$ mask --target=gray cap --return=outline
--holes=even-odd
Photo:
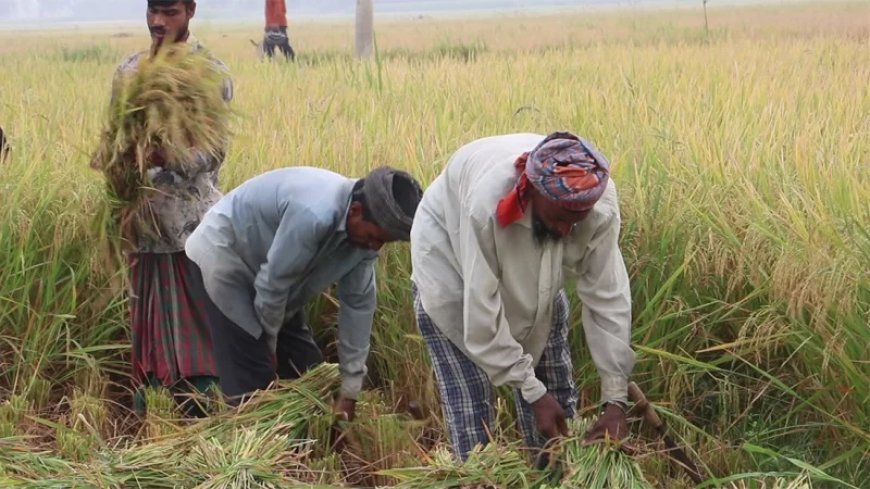
[[[408,173],[388,167],[381,167],[372,171],[366,176],[363,187],[363,193],[368,211],[377,224],[398,241],[410,241],[410,232],[417,207],[422,197],[422,190],[418,182]]]

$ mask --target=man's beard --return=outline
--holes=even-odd
[[[533,235],[534,233],[535,240],[538,245],[543,247],[546,243],[557,242],[564,238],[559,234],[547,227],[543,220],[533,214],[532,219]]]
[[[165,45],[171,45],[182,41],[188,34],[188,28],[186,27],[182,29],[172,38],[167,37],[165,29],[156,29],[149,26],[149,30],[152,35],[152,50],[156,52]],[[153,34],[161,34],[162,38],[159,41],[153,38]]]

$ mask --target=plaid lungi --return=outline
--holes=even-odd
[[[495,417],[495,390],[485,372],[475,364],[440,331],[423,308],[417,290],[414,286],[414,302],[418,326],[427,345],[439,387],[442,406],[448,427],[450,441],[455,455],[461,460],[465,460],[476,444],[488,444],[490,434],[495,432],[493,424]],[[561,290],[554,301],[553,326],[544,351],[535,369],[536,377],[546,385],[549,394],[553,395],[563,408],[568,419],[574,416],[577,394],[572,375],[573,370],[568,341],[569,306],[565,291]],[[519,389],[515,389],[514,396],[521,429],[525,443],[530,449],[543,447],[547,439],[537,431],[532,406],[523,399]]]
[[[131,294],[132,360],[134,379],[142,385],[150,374],[165,386],[172,386],[182,379],[200,376],[217,376],[205,306],[206,293],[200,270],[187,257],[184,252],[162,254],[140,253],[130,255]]]

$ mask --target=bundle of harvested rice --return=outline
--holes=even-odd
[[[149,183],[145,177],[150,168],[159,167],[184,175],[190,174],[194,165],[203,158],[222,158],[229,138],[230,109],[223,99],[222,86],[225,75],[205,50],[192,50],[185,44],[164,47],[156,54],[141,61],[135,74],[121,79],[109,110],[108,119],[98,147],[91,160],[91,166],[103,172],[116,207],[123,209],[116,214],[125,237],[133,221],[147,219],[147,193]],[[143,229],[148,229],[147,222],[140,222]]]
[[[386,470],[380,472],[402,481],[398,486],[405,489],[428,488],[496,488],[509,487],[513,488],[610,489],[651,489],[655,487],[645,479],[637,462],[612,444],[602,443],[583,445],[584,435],[595,420],[576,419],[571,421],[570,427],[575,436],[564,439],[558,448],[557,465],[561,467],[562,475],[556,474],[555,481],[551,472],[534,469],[526,455],[515,445],[501,445],[491,444],[482,449],[475,450],[464,463],[459,463],[444,449],[437,450],[429,460],[429,466],[404,469]]]
[[[300,379],[287,383],[279,388],[260,393],[242,406],[211,418],[180,426],[174,432],[164,431],[160,438],[106,445],[85,461],[67,461],[49,453],[30,453],[22,446],[0,443],[0,486],[5,487],[67,487],[158,488],[195,487],[218,489],[245,487],[261,489],[304,487],[322,483],[324,475],[309,468],[312,441],[308,434],[312,424],[318,424],[318,418],[332,416],[331,400],[340,382],[337,364],[323,364],[313,369]]]
[[[812,489],[813,485],[811,479],[808,474],[803,473],[792,479],[784,477],[754,478],[748,482],[744,481],[732,482],[726,489],[748,489],[752,488],[757,489]]]
[[[560,487],[567,489],[602,489],[611,488],[634,489],[653,489],[654,486],[645,479],[640,467],[635,460],[612,443],[606,442],[583,445],[583,437],[589,428],[594,423],[594,419],[576,418],[570,422],[571,432],[578,435],[564,440],[561,449],[561,462],[565,473]]]
[[[542,479],[543,474],[532,468],[527,459],[516,446],[501,446],[497,444],[490,444],[484,447],[479,447],[470,453],[467,460],[463,463],[458,462],[446,447],[439,447],[430,454],[427,460],[428,465],[421,467],[385,470],[380,471],[381,475],[391,476],[400,482],[393,487],[404,489],[413,489],[434,488],[449,489],[461,487],[467,489],[526,488],[537,487]]]

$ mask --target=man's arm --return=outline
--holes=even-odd
[[[366,363],[369,354],[372,325],[377,301],[374,259],[368,259],[361,262],[337,283],[337,296],[340,306],[338,324],[338,352],[342,381],[340,395],[348,399],[356,399],[362,387],[363,378],[367,372]]]
[[[313,214],[306,209],[296,209],[288,208],[283,213],[272,244],[267,254],[267,261],[261,265],[254,282],[255,295],[254,308],[264,332],[268,336],[270,348],[275,351],[277,335],[285,319],[285,309],[290,291],[298,282],[317,252],[318,244],[325,228]]]
[[[589,350],[601,378],[601,402],[612,401],[627,402],[628,379],[634,367],[635,356],[630,346],[631,336],[631,300],[628,276],[618,242],[620,220],[618,210],[599,229],[590,241],[588,250],[584,257],[577,280],[576,290],[582,303],[582,322]]]

